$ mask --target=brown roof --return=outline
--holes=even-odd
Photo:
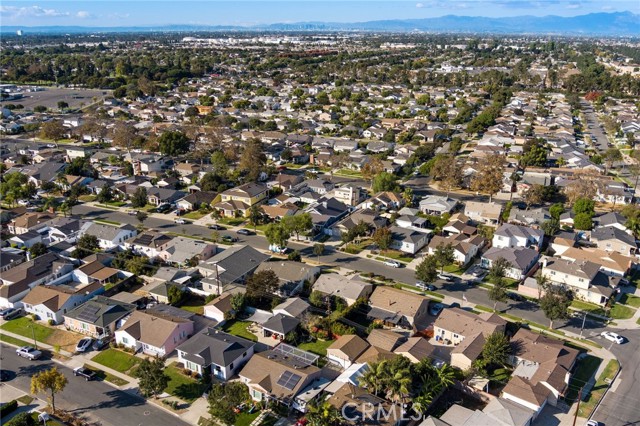
[[[511,341],[514,355],[522,359],[540,364],[547,362],[553,362],[562,366],[566,369],[570,369],[573,365],[580,351],[564,345],[563,342],[552,339],[526,329],[520,328]]]
[[[209,302],[204,306],[214,306],[222,312],[226,313],[232,310],[231,300],[232,300],[232,293],[226,293],[217,297]]]
[[[360,363],[364,363],[377,362],[383,360],[388,360],[392,359],[397,355],[392,352],[379,348],[371,346],[357,358],[356,362]]]
[[[35,226],[46,222],[50,220],[55,218],[55,215],[50,214],[46,213],[32,212],[28,212],[14,219],[12,222],[15,227],[24,228],[29,229]]]
[[[84,286],[80,286],[76,289],[67,286],[41,285],[34,287],[22,300],[23,303],[34,306],[42,304],[55,313],[60,310],[70,297],[76,294],[83,294],[86,292],[90,293],[101,287],[101,283],[95,282]]]
[[[521,378],[517,376],[513,376],[503,390],[503,393],[507,393],[521,399],[541,407],[544,402],[551,392],[552,391],[541,383],[533,385],[529,380]]]
[[[422,296],[386,286],[377,286],[370,297],[370,305],[390,312],[398,312],[405,315],[415,316],[421,308],[425,309],[428,304],[428,299]]]
[[[355,418],[371,417],[372,412],[366,412],[363,408],[369,409],[373,408],[368,404],[363,404],[363,400],[377,407],[381,407],[381,412],[392,414],[388,417],[381,415],[375,420],[375,424],[381,426],[395,426],[400,415],[400,411],[397,406],[391,406],[391,403],[371,394],[366,390],[359,387],[354,387],[349,384],[345,384],[337,390],[327,401],[338,410],[342,412],[344,406],[347,411],[347,407],[351,409],[348,417]],[[395,407],[395,412],[396,416],[392,415]]]
[[[470,360],[475,361],[479,357],[482,352],[485,341],[485,338],[482,333],[478,333],[475,335],[467,337],[461,342],[453,349],[452,354],[457,353],[462,354]]]
[[[121,330],[126,332],[134,338],[152,346],[160,348],[164,346],[167,340],[171,335],[176,327],[181,323],[193,321],[177,318],[167,319],[157,316],[151,315],[141,311],[134,311],[124,324]]]
[[[107,267],[103,267],[103,268],[91,274],[90,277],[98,280],[101,281],[105,280],[113,276],[118,274],[119,270],[112,268]]]
[[[427,339],[420,337],[411,337],[404,343],[397,348],[396,348],[394,352],[408,357],[412,357],[419,362],[421,360],[425,358],[431,357],[435,349],[428,341]]]
[[[492,334],[502,326],[506,325],[506,321],[492,314],[483,317],[466,311],[459,308],[449,308],[443,310],[440,315],[436,320],[434,326],[462,336],[468,337],[476,334],[480,332],[485,336]]]
[[[345,335],[340,337],[327,348],[327,351],[340,351],[345,354],[350,361],[353,361],[367,349],[370,345],[366,341],[359,337],[355,335]]]
[[[381,329],[373,329],[367,338],[367,340],[372,346],[389,351],[393,351],[397,347],[405,340],[404,336],[389,330]]]

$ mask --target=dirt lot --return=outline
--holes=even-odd
[[[46,86],[43,91],[37,92],[23,92],[24,98],[16,100],[11,100],[0,103],[15,104],[19,104],[24,105],[25,109],[31,110],[36,106],[41,105],[53,110],[57,110],[57,105],[58,101],[64,101],[68,103],[70,108],[76,108],[93,103],[94,96],[98,99],[104,97],[109,91],[86,89],[49,88]]]

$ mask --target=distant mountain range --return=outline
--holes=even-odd
[[[252,26],[170,25],[150,27],[91,27],[69,26],[47,26],[33,27],[1,26],[0,32],[7,33],[22,30],[24,34],[33,33],[63,34],[67,33],[122,32],[152,32],[241,31],[280,31],[284,32],[313,31],[360,31],[381,32],[478,33],[575,35],[640,36],[640,15],[629,12],[617,12],[615,13],[595,13],[571,17],[549,16],[538,17],[534,16],[523,16],[494,18],[447,15],[442,17],[419,19],[385,20],[349,23],[319,22],[280,23]]]

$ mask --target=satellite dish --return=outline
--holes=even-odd
[[[40,421],[45,422],[50,419],[49,415],[46,413],[42,413],[38,415],[39,422]]]

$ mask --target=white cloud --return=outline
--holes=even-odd
[[[609,11],[615,9],[612,6],[608,5],[601,7],[601,10],[605,11]]]
[[[18,18],[31,17],[63,17],[71,15],[67,12],[59,11],[55,9],[46,9],[39,6],[18,7],[14,6],[0,6],[0,14],[10,19]]]
[[[424,6],[424,4],[422,3],[418,3],[414,6],[417,8],[423,8]]]
[[[582,5],[579,3],[569,3],[566,7],[566,9],[577,9],[581,8]]]
[[[93,15],[86,11],[79,11],[76,13],[76,17],[82,19],[93,18]]]

